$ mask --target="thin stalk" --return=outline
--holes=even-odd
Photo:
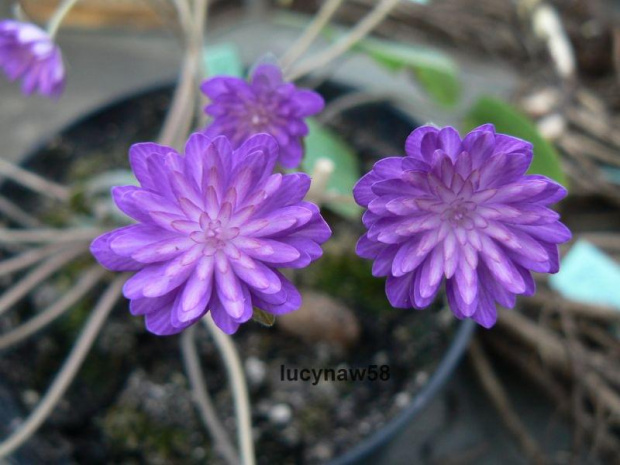
[[[49,21],[47,27],[47,31],[50,37],[54,39],[60,26],[62,22],[73,7],[79,0],[66,0],[61,3]]]
[[[306,196],[306,200],[320,205],[325,202],[327,191],[327,186],[333,174],[335,167],[335,165],[332,160],[325,158],[319,158],[316,162],[311,176],[312,182],[309,190]]]
[[[9,287],[7,291],[0,297],[0,316],[12,307],[17,302],[47,278],[79,255],[85,252],[85,248],[73,248],[75,249],[66,250],[52,257],[34,269],[20,280]]]
[[[51,323],[66,312],[77,302],[98,284],[106,273],[104,269],[97,265],[87,271],[81,279],[64,295],[50,306],[42,311],[35,317],[0,337],[0,351],[19,343]]]
[[[65,187],[22,168],[12,163],[0,158],[0,176],[3,176],[39,194],[47,196],[64,202],[68,200],[71,192]]]
[[[48,257],[61,250],[63,246],[57,243],[53,243],[48,246],[30,250],[0,262],[0,277],[19,271],[28,267],[33,264],[38,262]]]
[[[81,242],[89,241],[106,231],[96,228],[55,229],[50,228],[40,229],[4,229],[0,228],[0,244],[53,243]]]
[[[45,395],[37,406],[24,422],[20,424],[18,429],[0,444],[0,459],[6,458],[10,454],[23,445],[37,430],[49,416],[75,377],[90,349],[100,330],[121,294],[122,287],[127,278],[126,274],[116,278],[108,287],[97,303],[90,317],[66,360]]]
[[[194,11],[191,11],[187,2],[183,0],[174,0],[182,28],[185,34],[186,44],[186,49],[181,72],[174,96],[159,138],[161,144],[174,146],[178,149],[189,132],[194,114],[194,104],[196,100],[197,90],[196,80],[198,76],[202,54],[202,42],[204,31],[205,17],[209,2],[205,0],[196,0]]]
[[[287,74],[287,80],[294,81],[317,69],[325,66],[346,52],[374,29],[377,25],[381,23],[393,8],[398,4],[400,0],[381,0],[373,10],[362,20],[344,37],[330,47],[303,62],[291,72]]]
[[[232,390],[238,427],[238,440],[241,459],[240,463],[243,465],[255,465],[255,454],[252,433],[250,404],[247,385],[239,355],[230,337],[221,331],[215,324],[209,315],[201,320],[212,336],[216,345],[222,356]]]
[[[286,52],[281,59],[280,62],[284,70],[288,70],[292,64],[300,58],[308,49],[320,34],[322,30],[331,20],[340,6],[344,3],[344,0],[326,0],[318,11],[313,20],[308,26],[303,33],[291,47]]]
[[[215,448],[230,465],[235,465],[239,464],[239,457],[223,425],[218,417],[206,385],[206,379],[201,369],[195,343],[196,326],[192,326],[183,333],[181,340],[182,355],[184,364],[192,389],[193,396],[204,424],[207,429],[211,434]]]
[[[23,227],[37,227],[41,225],[40,221],[28,213],[17,205],[6,198],[0,196],[0,212],[8,218]]]
[[[202,46],[202,40],[204,35],[205,27],[208,17],[208,0],[195,0],[194,9],[197,20],[196,33],[196,39]],[[206,126],[208,118],[208,114],[204,113],[203,108],[206,104],[208,100],[206,96],[199,92],[196,92],[195,105],[194,104],[195,120],[197,126],[201,128]],[[202,70],[198,69],[196,73],[196,88],[199,89],[202,80],[208,77],[208,71],[203,64]]]

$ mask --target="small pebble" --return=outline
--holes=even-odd
[[[428,381],[429,376],[427,372],[425,371],[421,371],[416,374],[415,378],[415,382],[418,387],[425,385]]]
[[[406,392],[400,392],[395,396],[394,403],[398,408],[403,408],[409,404],[411,399],[411,396]]]
[[[35,406],[39,401],[40,397],[39,393],[34,390],[29,389],[25,391],[24,391],[22,395],[22,399],[25,405],[31,408]]]
[[[269,413],[269,418],[272,423],[279,425],[285,425],[291,420],[292,416],[292,411],[290,407],[286,404],[275,404],[271,409]]]
[[[250,384],[256,386],[261,385],[264,381],[266,377],[267,368],[265,362],[264,362],[256,357],[248,357],[245,362],[245,367],[246,375]]]

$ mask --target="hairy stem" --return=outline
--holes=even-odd
[[[39,194],[43,195],[65,202],[69,199],[70,194],[69,189],[61,185],[51,181],[0,158],[0,175],[9,179]]]
[[[0,196],[0,213],[4,215],[9,219],[23,227],[37,227],[41,225],[40,221],[17,205],[4,197]]]
[[[242,465],[254,465],[255,461],[254,442],[253,444],[251,421],[251,413],[247,385],[240,358],[231,338],[220,330],[215,324],[211,317],[207,316],[201,320],[212,336],[217,348],[221,353],[231,386],[235,405],[235,411],[238,424],[238,439]]]
[[[322,30],[331,20],[340,6],[344,3],[344,0],[326,0],[315,16],[313,20],[298,39],[286,52],[280,60],[282,66],[285,71],[289,69],[293,63],[301,57],[308,49],[316,39]]]
[[[0,297],[0,316],[12,307],[17,302],[47,278],[79,255],[85,252],[85,248],[74,248],[62,252],[52,257],[34,269],[20,280],[9,287],[7,291]]]
[[[296,80],[317,69],[325,66],[346,52],[375,28],[379,24],[380,24],[394,7],[398,4],[400,0],[381,0],[373,10],[365,17],[344,37],[333,45],[303,62],[291,72],[287,74],[287,79],[292,81]]]
[[[47,31],[51,38],[54,39],[61,24],[64,19],[73,7],[79,0],[66,0],[61,3],[49,21],[47,27]]]
[[[127,275],[120,275],[108,287],[97,303],[90,317],[67,358],[50,387],[38,405],[24,422],[20,424],[19,428],[0,444],[0,459],[6,457],[24,444],[37,430],[49,416],[75,377],[90,349],[100,330],[121,294],[122,287],[127,278]]]
[[[239,457],[223,425],[218,417],[208,392],[205,378],[200,365],[195,342],[196,327],[192,326],[183,333],[181,340],[181,346],[184,365],[192,388],[193,397],[205,426],[211,434],[215,448],[230,465],[235,465],[239,464]]]
[[[192,11],[189,4],[186,0],[174,0],[174,2],[185,37],[186,49],[181,72],[175,92],[159,138],[160,144],[169,145],[179,148],[185,138],[189,132],[194,114],[194,103],[197,99],[197,87],[196,83],[200,66],[206,12],[208,8],[208,0],[196,0]]]
[[[33,264],[38,262],[54,254],[63,248],[62,244],[53,243],[48,246],[29,250],[20,254],[0,262],[0,277],[8,275],[26,268]]]
[[[60,243],[88,242],[106,231],[96,228],[55,229],[50,228],[34,229],[4,229],[0,228],[0,245],[5,244],[49,243],[62,244]]]
[[[19,343],[40,330],[62,315],[68,310],[98,284],[106,273],[104,269],[97,265],[87,271],[79,281],[65,294],[60,299],[28,321],[0,337],[0,351]]]

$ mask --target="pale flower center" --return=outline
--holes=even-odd
[[[446,207],[442,214],[442,219],[449,222],[454,227],[463,227],[470,230],[473,226],[473,222],[475,215],[476,205],[474,202],[461,198],[457,198],[448,205]]]
[[[192,232],[190,237],[193,241],[204,245],[205,249],[204,251],[206,255],[209,255],[217,250],[224,248],[226,244],[240,234],[239,228],[235,227],[228,227],[228,221],[224,222],[219,219],[210,220],[204,213],[200,221],[201,230]]]

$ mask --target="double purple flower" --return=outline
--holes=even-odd
[[[569,240],[572,234],[559,220],[559,215],[548,207],[566,196],[565,188],[544,176],[525,174],[532,160],[532,144],[514,137],[496,133],[493,125],[487,124],[472,131],[463,140],[451,126],[441,129],[427,126],[416,129],[406,141],[407,156],[382,159],[356,184],[354,194],[357,203],[368,209],[362,220],[369,231],[357,243],[357,254],[374,260],[373,276],[387,276],[386,292],[392,306],[402,308],[424,308],[432,302],[445,278],[448,302],[456,317],[473,319],[486,328],[494,325],[497,317],[496,303],[512,309],[517,294],[532,295],[536,287],[530,272],[554,273],[559,269],[558,244]]]
[[[30,95],[35,91],[46,97],[58,98],[64,89],[65,79],[65,71],[60,50],[45,31],[32,24],[9,20],[1,20],[0,25],[0,66],[11,81],[22,79],[22,92],[26,95]]]
[[[267,133],[275,137],[280,147],[278,162],[285,168],[295,168],[300,164],[303,154],[302,137],[308,134],[308,127],[304,121],[306,117],[319,113],[324,108],[324,99],[317,93],[310,90],[300,90],[292,83],[284,82],[280,68],[270,64],[261,64],[255,68],[249,82],[236,77],[219,76],[209,79],[202,84],[201,90],[212,101],[205,109],[206,113],[214,118],[211,123],[203,132],[208,137],[226,135],[235,149],[249,137],[258,133]]]
[[[158,335],[175,334],[194,323],[209,311],[216,324],[227,333],[234,333],[240,324],[249,320],[255,307],[276,315],[296,310],[301,304],[301,296],[293,285],[277,268],[303,268],[323,254],[320,245],[330,237],[331,231],[321,216],[317,206],[302,200],[310,187],[310,178],[305,174],[272,174],[278,158],[278,146],[272,135],[256,134],[234,150],[226,137],[208,138],[201,134],[193,134],[187,142],[184,157],[171,148],[152,143],[135,144],[130,150],[130,164],[142,187],[128,186],[113,188],[113,197],[118,207],[138,223],[109,232],[92,241],[91,252],[103,266],[113,271],[138,271],[124,285],[124,295],[129,299],[132,314],[145,316],[147,330]]]

